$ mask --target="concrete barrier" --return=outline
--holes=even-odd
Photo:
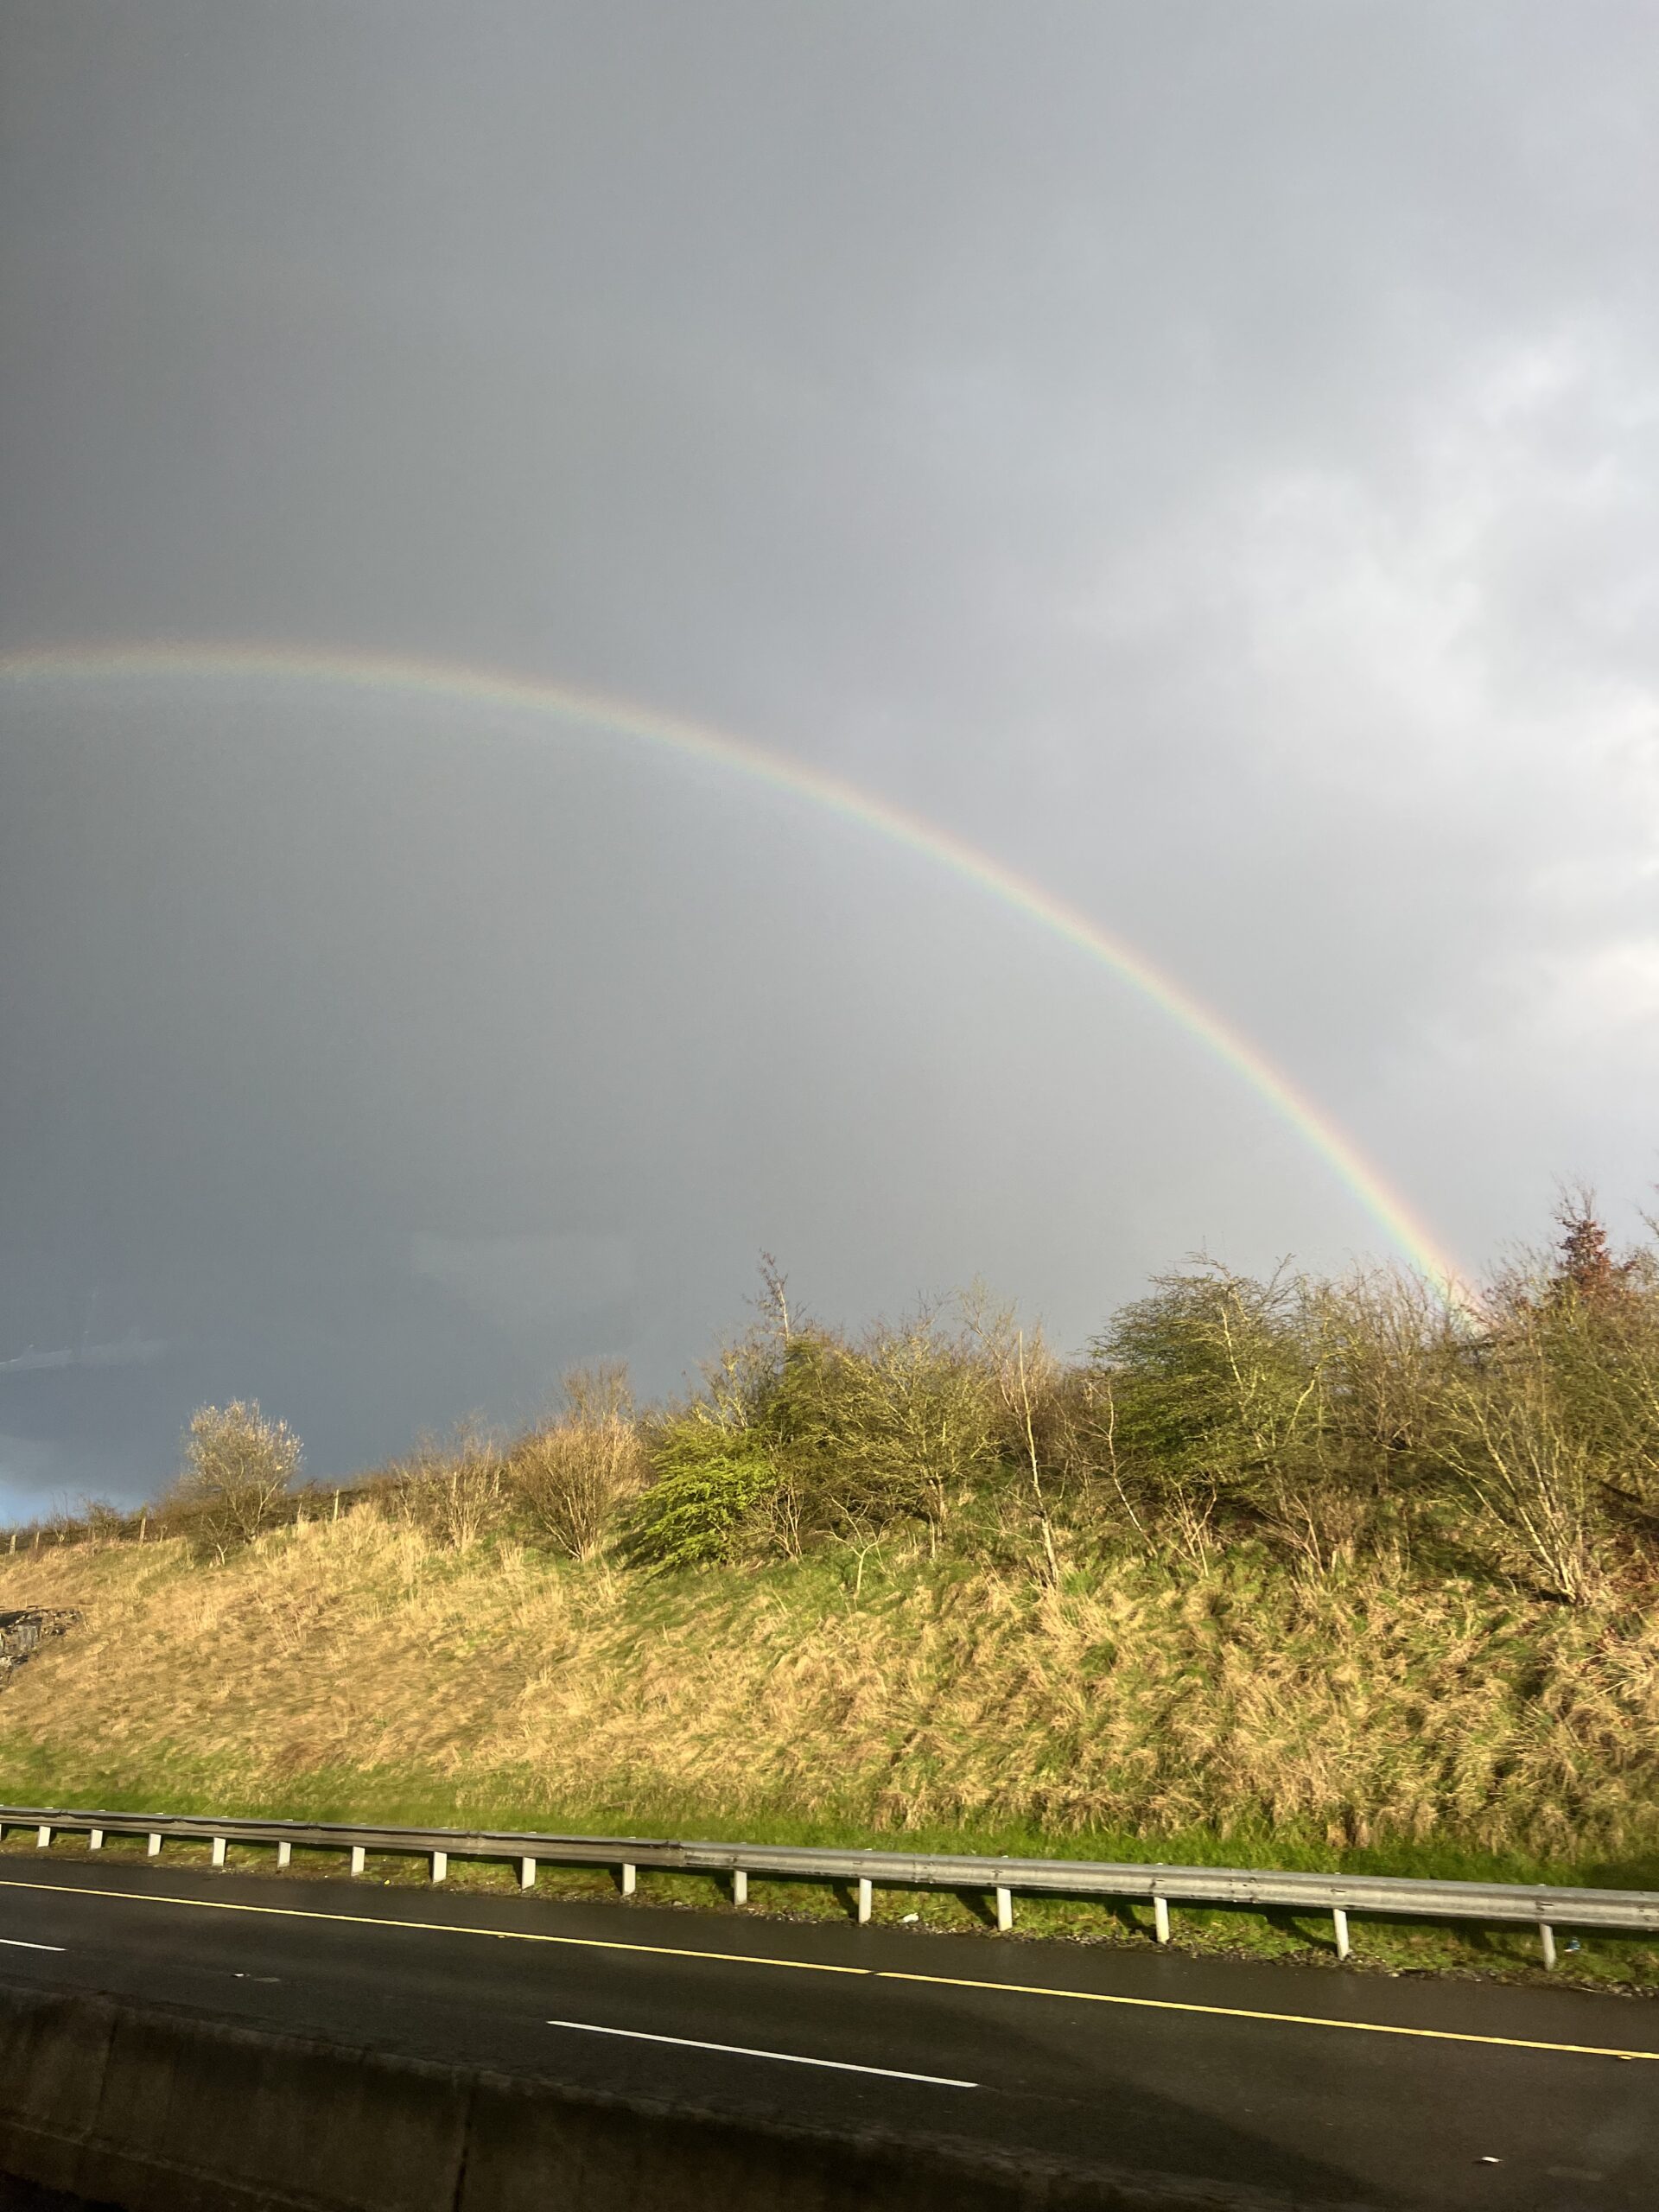
[[[977,2145],[829,2131],[433,2064],[99,1996],[45,1993],[0,1984],[0,2202],[54,2202],[131,2212],[1294,2212],[1277,2196],[1005,2158]]]

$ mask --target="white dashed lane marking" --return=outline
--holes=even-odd
[[[926,2084],[973,2089],[980,2086],[975,2082],[767,2050],[731,2045],[709,2041],[567,2020],[550,2019],[547,2024],[553,2027],[658,2044],[679,2046],[721,2054],[788,2063]]]

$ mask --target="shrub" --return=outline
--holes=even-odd
[[[879,1330],[853,1348],[826,1341],[791,1346],[784,1400],[794,1421],[791,1457],[801,1471],[813,1517],[831,1525],[841,1517],[880,1528],[906,1518],[942,1529],[979,1480],[1001,1461],[1003,1418],[994,1377],[970,1347],[947,1336],[925,1311],[899,1327]]]
[[[99,1497],[90,1497],[79,1501],[79,1517],[89,1540],[97,1545],[120,1541],[127,1533],[130,1516],[110,1500]]]
[[[1123,1309],[1094,1345],[1112,1397],[1116,1447],[1153,1506],[1173,1506],[1178,1523],[1192,1523],[1204,1543],[1211,1514],[1266,1528],[1323,1565],[1332,1535],[1319,1508],[1329,1503],[1332,1415],[1326,1349],[1308,1325],[1305,1286],[1283,1274],[1262,1283],[1207,1262],[1196,1268],[1156,1280],[1154,1294]]]
[[[1478,1365],[1471,1364],[1453,1378],[1443,1400],[1438,1451],[1445,1465],[1459,1478],[1491,1526],[1504,1563],[1541,1573],[1554,1592],[1578,1604],[1592,1593],[1603,1577],[1595,1538],[1602,1466],[1590,1442],[1577,1433],[1550,1376],[1541,1344],[1522,1334],[1504,1343]]]
[[[648,1450],[654,1479],[630,1516],[623,1544],[629,1560],[659,1572],[728,1561],[735,1557],[754,1530],[758,1516],[779,1489],[783,1473],[766,1438],[758,1428],[728,1424],[702,1403],[658,1423]]]
[[[495,1440],[481,1428],[462,1427],[447,1444],[423,1438],[411,1460],[391,1470],[380,1493],[391,1511],[406,1519],[435,1542],[461,1552],[468,1549],[503,1518],[506,1493],[500,1452]]]
[[[584,1559],[598,1550],[620,1505],[640,1489],[645,1478],[645,1456],[634,1422],[626,1371],[618,1365],[575,1370],[565,1381],[563,1418],[521,1439],[508,1455],[503,1471],[509,1491],[536,1531],[572,1558]]]

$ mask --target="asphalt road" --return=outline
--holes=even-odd
[[[12,1984],[102,1991],[326,2037],[342,2044],[804,2121],[954,2139],[1162,2177],[1245,2183],[1300,2202],[1523,2212],[1651,2212],[1659,2201],[1659,2006],[1620,1997],[1413,1980],[1033,1942],[780,1923],[741,1915],[472,1895],[69,1860],[0,1861],[0,1975]]]

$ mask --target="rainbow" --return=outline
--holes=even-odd
[[[1108,969],[1228,1066],[1321,1158],[1413,1267],[1447,1294],[1459,1297],[1459,1273],[1426,1227],[1349,1138],[1289,1077],[1224,1018],[1128,944],[978,848],[847,780],[711,728],[613,696],[436,659],[261,645],[168,642],[15,650],[0,655],[0,681],[18,688],[68,682],[301,680],[372,694],[502,709],[545,720],[588,726],[720,766],[817,806],[966,880]]]

